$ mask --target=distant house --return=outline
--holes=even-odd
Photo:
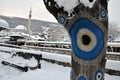
[[[19,32],[28,33],[27,28],[23,25],[17,25],[16,27],[11,29],[11,32]]]
[[[26,27],[22,25],[19,25],[15,27],[15,29],[19,29],[20,31],[20,29],[23,30],[27,30],[27,28]]]
[[[0,19],[0,31],[5,29],[9,29],[9,25],[8,22],[3,19]]]
[[[8,37],[8,33],[10,30],[9,29],[9,25],[7,21],[3,19],[0,19],[0,42],[4,42],[9,41],[10,37]]]
[[[108,52],[112,52],[110,51],[115,52],[120,52],[120,37],[117,37],[115,40],[109,43],[108,44],[107,48]]]
[[[9,43],[20,45],[24,45],[27,40],[38,41],[45,41],[45,39],[40,37],[39,35],[35,35],[29,34],[27,28],[23,25],[19,25],[15,27],[16,28],[11,29],[11,34],[8,36],[10,36],[10,40]]]
[[[113,41],[115,42],[119,42],[120,44],[120,37],[118,37]]]
[[[45,39],[37,35],[30,35],[31,40],[40,41],[45,41]]]
[[[27,28],[26,27],[22,25],[19,25],[15,27],[16,28],[11,29],[11,32],[9,36],[10,36],[10,41],[17,41],[19,39],[24,39],[24,35],[23,37],[22,33],[26,33],[27,32]]]
[[[24,37],[19,33],[12,33],[10,36],[10,41],[17,41],[19,39],[24,39]]]

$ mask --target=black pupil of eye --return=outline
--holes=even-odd
[[[82,38],[82,43],[85,45],[89,45],[91,41],[90,37],[87,35],[83,35]]]
[[[100,79],[100,75],[98,75],[98,79]]]
[[[89,0],[91,2],[94,0]]]

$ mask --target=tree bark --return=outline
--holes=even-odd
[[[91,0],[85,1],[89,4],[93,4],[92,7],[86,6],[81,0],[77,0],[79,4],[75,7],[71,13],[68,12],[64,10],[64,7],[60,7],[57,2],[56,2],[53,0],[44,0],[45,5],[49,12],[53,14],[58,21],[60,23],[64,25],[64,26],[67,30],[71,38],[72,47],[71,62],[72,66],[71,73],[71,80],[104,80],[105,66],[106,61],[105,57],[106,53],[106,47],[108,32],[108,15],[107,6],[108,0]],[[51,2],[51,6],[47,4]],[[68,3],[69,5],[69,2]]]

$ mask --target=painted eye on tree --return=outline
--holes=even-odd
[[[86,52],[88,52],[92,50],[96,45],[97,42],[96,37],[94,34],[94,33],[87,29],[83,28],[84,29],[80,29],[77,35],[77,42],[80,49]]]
[[[103,80],[103,72],[100,70],[98,70],[95,75],[95,80]]]
[[[86,80],[86,78],[84,76],[80,76],[78,80]]]
[[[100,12],[100,17],[104,19],[105,18],[107,18],[107,15],[106,11],[102,8],[101,7],[99,14]]]
[[[98,26],[88,19],[86,18],[83,18],[76,20],[74,24],[73,23],[71,30],[70,28],[69,33],[72,39],[72,43],[75,43],[73,44],[72,44],[74,53],[77,57],[82,59],[85,60],[92,60],[99,56],[100,53],[103,48],[104,43],[103,34],[102,30],[98,27],[100,26]]]
[[[96,80],[101,80],[102,78],[102,74],[100,73],[98,73],[96,78],[98,79]]]

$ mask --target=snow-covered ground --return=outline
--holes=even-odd
[[[50,63],[43,61],[41,61],[42,67],[41,69],[34,70],[30,70],[27,72],[23,72],[19,70],[8,66],[3,66],[5,65],[0,64],[0,80],[70,80],[70,72],[71,68],[69,67],[65,67],[55,64]],[[11,52],[12,53],[17,52],[15,51],[20,51],[29,52],[37,54],[42,54],[44,58],[54,59],[59,61],[66,62],[70,62],[71,60],[70,56],[66,55],[56,54],[43,52],[41,51],[30,50],[18,49],[14,48],[2,47],[0,45],[0,50],[5,51],[6,51],[6,50]],[[107,63],[106,68],[118,70],[120,70],[120,61],[118,61],[108,60]],[[115,76],[106,74],[105,77],[106,79],[104,80],[120,80],[120,76]],[[0,52],[0,61],[7,58],[7,60],[10,56],[10,55],[4,52]],[[16,61],[20,61],[18,60],[16,59]],[[33,64],[32,62],[31,64]]]
[[[26,72],[22,72],[14,68],[8,67],[9,66],[4,66],[0,64],[0,72],[1,70],[0,75],[0,80],[70,80],[69,77],[70,72],[70,68],[66,67],[63,67],[56,64],[53,64],[42,61],[42,68],[40,69]]]

